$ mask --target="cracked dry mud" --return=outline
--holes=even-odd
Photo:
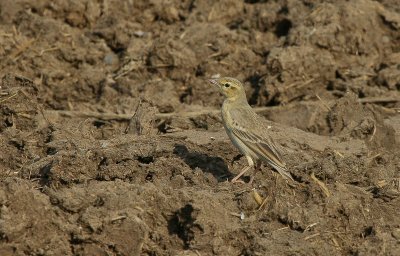
[[[163,1],[16,0],[0,2],[0,224],[0,255],[400,255],[400,92],[400,9],[396,0],[314,1],[245,1],[227,0],[217,1],[179,0]],[[252,187],[228,182],[247,162],[230,142],[224,132],[218,110],[223,99],[205,80],[216,74],[236,77],[244,82],[250,104],[270,122],[272,135],[284,151],[284,158],[297,182],[289,184],[266,165],[256,176]],[[255,190],[262,201],[262,208],[255,199]]]

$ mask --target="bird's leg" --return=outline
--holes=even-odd
[[[252,175],[250,180],[248,184],[251,185],[254,180],[256,174],[261,168],[261,163],[262,162],[258,161],[257,162],[254,169],[253,175]]]
[[[240,173],[231,180],[232,183],[241,182],[237,180],[242,176],[243,176],[243,174],[247,172],[252,166],[247,166],[245,167],[244,167]]]
[[[246,157],[248,161],[248,166],[244,167],[238,175],[234,177],[231,181],[232,183],[241,182],[237,180],[239,179],[239,178],[245,174],[243,173],[246,173],[250,168],[254,167],[254,163],[252,159],[248,156],[246,156]]]

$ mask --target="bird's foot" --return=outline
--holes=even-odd
[[[238,182],[246,184],[245,183],[245,182],[241,180],[238,179],[241,178],[244,174],[245,173],[253,166],[247,166],[245,167],[244,167],[240,173],[231,180],[232,183],[238,183]]]
[[[243,180],[231,180],[231,183],[237,183],[246,184]]]

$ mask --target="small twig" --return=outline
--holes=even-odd
[[[208,56],[207,58],[213,58],[226,55],[228,54],[224,52],[217,52],[215,53],[214,53]]]
[[[280,228],[276,230],[274,230],[274,232],[279,231],[285,230],[290,228],[288,227],[290,226],[285,226],[287,227]]]
[[[24,113],[17,113],[16,112],[17,116],[22,117],[29,119],[33,119],[32,115],[31,115]]]
[[[388,97],[371,97],[367,98],[362,98],[357,100],[361,103],[387,103],[398,102],[400,101],[400,97],[392,97],[394,98]]]
[[[50,48],[41,50],[38,54],[38,56],[42,56],[45,52],[54,51],[60,49],[59,47],[54,47]]]
[[[230,215],[237,217],[239,217],[242,221],[245,217],[245,216],[243,212],[239,214],[237,213],[231,212]]]
[[[328,111],[331,111],[331,108],[325,103],[326,102],[322,100],[318,94],[316,94],[316,96],[321,102],[325,108],[327,108]]]
[[[343,154],[336,150],[333,150],[334,153],[338,155],[342,158],[344,158]]]
[[[312,235],[305,237],[304,240],[308,240],[312,238],[316,237],[320,235],[320,232],[316,233]]]
[[[173,64],[156,64],[158,65],[150,66],[148,67],[151,68],[160,69],[165,68],[174,68],[177,66]]]
[[[318,224],[318,222],[314,223],[313,223],[309,225],[304,229],[303,233],[307,231]]]
[[[332,237],[331,239],[334,244],[336,247],[340,247],[340,246],[337,240],[335,239],[337,238]]]
[[[132,114],[123,114],[105,113],[86,111],[68,111],[50,110],[46,110],[45,113],[48,114],[57,114],[65,117],[78,118],[96,118],[104,120],[115,120],[128,121],[132,118]]]
[[[368,140],[371,141],[372,141],[376,133],[376,125],[374,121],[373,131],[370,139]]]
[[[380,155],[381,157],[381,153],[377,153],[377,154],[371,157],[368,157],[367,159],[369,162],[370,163],[375,160],[375,158],[379,157]]]
[[[129,121],[135,113],[126,114],[104,113],[88,111],[77,111],[55,110],[47,110],[46,112],[50,114],[58,114],[65,117],[84,118],[97,118],[103,120],[110,120]],[[220,109],[204,109],[204,110],[185,112],[160,113],[156,113],[155,116],[156,119],[164,119],[177,117],[192,118],[204,115],[220,115]],[[262,114],[277,109],[281,108],[281,106],[275,106],[271,107],[257,107],[253,108],[255,112]],[[330,107],[326,103],[322,102],[327,109],[330,110]],[[311,106],[316,106],[314,102],[310,103]],[[365,103],[367,98],[363,98],[364,101]],[[316,96],[321,100],[318,95]],[[372,100],[368,102],[373,102]]]
[[[219,64],[227,66],[228,66],[232,65],[224,61],[219,61]]]
[[[31,39],[26,41],[19,47],[18,47],[10,54],[10,58],[14,60],[12,61],[16,61],[19,55],[22,53],[32,45],[36,40],[37,39]]]
[[[122,216],[118,216],[112,219],[111,218],[111,222],[113,222],[125,219],[128,217],[125,215],[120,215]]]
[[[14,35],[10,33],[1,33],[0,36],[5,37],[11,37]]]
[[[269,198],[267,196],[263,201],[261,205],[259,206],[258,210],[260,210],[264,208]]]
[[[310,175],[312,180],[319,185],[323,192],[325,193],[326,197],[330,197],[331,194],[329,190],[325,184],[326,183],[324,183],[317,178],[316,178],[314,173],[313,173]]]
[[[315,80],[315,78],[312,78],[302,83],[299,82],[301,81],[297,81],[283,88],[284,91],[290,89],[294,87],[296,87],[300,88],[309,84]]]
[[[68,117],[81,118],[96,118],[104,120],[114,120],[129,121],[134,114],[124,114],[104,113],[88,111],[78,111],[56,110],[47,110],[46,112],[50,114],[58,114],[62,116]],[[207,109],[205,110],[189,112],[184,112],[162,113],[156,113],[154,118],[161,119],[177,117],[185,117],[189,118],[196,117],[204,115],[220,115],[220,110],[212,109]],[[260,113],[271,109],[271,107],[261,107],[257,108],[254,108],[255,111]]]
[[[132,59],[121,67],[116,73],[112,74],[112,78],[116,80],[124,76],[134,70],[138,70],[141,65],[138,60]]]
[[[259,206],[257,210],[259,210],[263,209],[267,202],[269,198],[268,199],[268,195],[267,197],[263,199],[260,194],[255,190],[257,189],[253,189],[253,193],[252,194],[254,199],[257,203]]]
[[[12,128],[15,129],[16,129],[16,123],[14,114],[11,114],[12,124]]]
[[[16,93],[4,99],[2,99],[1,98],[0,103],[2,103],[14,97],[19,93],[17,91]]]

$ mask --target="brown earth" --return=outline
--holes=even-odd
[[[224,0],[220,1],[172,0],[168,1],[68,0],[18,0],[0,2],[0,170],[0,255],[400,255],[400,8],[396,0],[320,1],[316,0],[248,1]],[[244,81],[250,103],[271,122],[271,134],[284,151],[284,157],[296,182],[287,182],[265,165],[252,186],[228,182],[247,162],[229,141],[223,130],[218,110],[223,98],[204,79],[217,75],[232,76]],[[262,206],[256,200],[256,195],[261,196]]]

